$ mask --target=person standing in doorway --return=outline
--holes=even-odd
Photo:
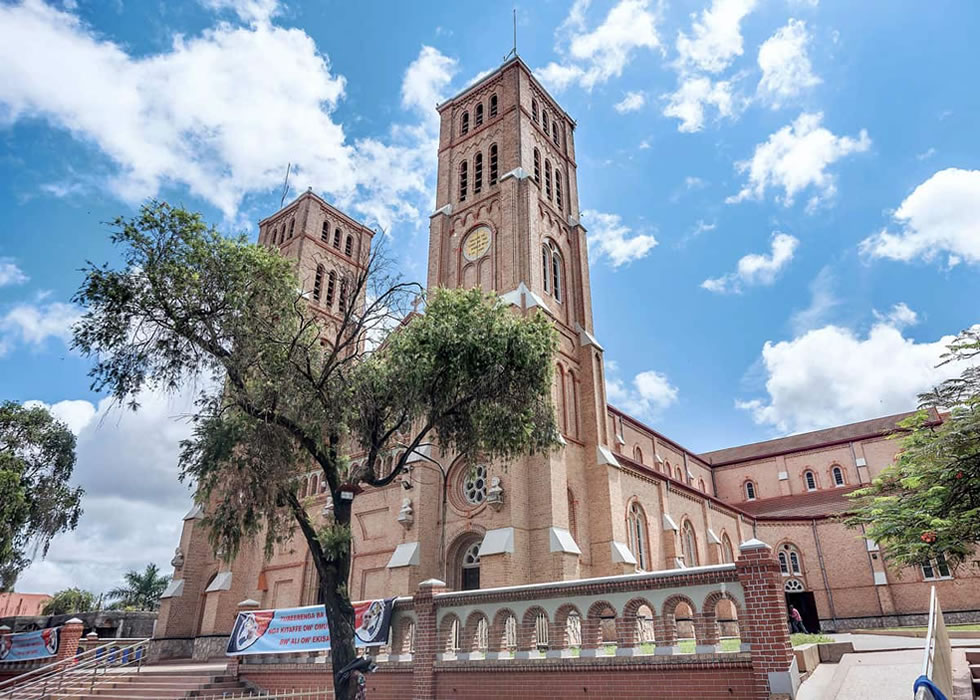
[[[793,605],[789,605],[789,612],[791,633],[808,633],[802,622],[802,618],[798,610]]]

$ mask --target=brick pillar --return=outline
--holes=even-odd
[[[736,569],[745,599],[744,621],[739,619],[742,642],[750,645],[757,696],[761,698],[779,697],[784,698],[795,698],[800,683],[798,670],[790,642],[787,623],[788,615],[778,564],[769,545],[754,539],[741,544]]]
[[[416,626],[415,647],[413,657],[413,683],[415,700],[435,700],[435,678],[434,665],[438,648],[437,608],[433,596],[446,591],[446,584],[436,579],[429,579],[421,583],[413,599],[413,605],[416,616]]]
[[[581,622],[581,630],[582,640],[580,654],[581,657],[596,656],[598,647],[601,640],[601,620],[597,617],[584,617]]]
[[[717,620],[714,610],[710,611],[703,611],[699,613],[694,613],[694,625],[696,640],[696,653],[717,653],[719,650],[719,640]]]
[[[545,655],[549,658],[571,657],[571,651],[568,646],[567,622],[559,622],[555,620],[551,620],[548,626],[548,648]]]
[[[58,650],[56,656],[56,661],[64,661],[73,659],[76,655],[83,630],[83,622],[77,618],[71,618],[62,626],[59,632],[60,636]]]
[[[677,625],[675,615],[671,612],[655,618],[654,624],[656,649],[654,654],[661,655],[671,655],[678,652],[676,648],[677,630]]]
[[[638,621],[635,615],[616,617],[615,623],[617,636],[617,645],[616,656],[631,656],[636,653],[638,630]]]

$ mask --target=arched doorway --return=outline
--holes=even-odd
[[[816,606],[813,592],[805,590],[803,582],[797,578],[789,578],[784,581],[784,591],[788,610],[791,605],[799,611],[803,625],[809,633],[818,633],[820,629],[819,615]]]

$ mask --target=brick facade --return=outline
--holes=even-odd
[[[900,445],[884,437],[896,421],[885,419],[794,438],[699,455],[606,403],[602,346],[594,336],[586,232],[579,220],[574,123],[518,58],[438,107],[441,122],[435,211],[430,220],[428,287],[480,285],[496,292],[520,314],[546,313],[561,337],[553,393],[565,446],[550,455],[486,465],[486,479],[502,489],[496,502],[466,500],[462,481],[472,465],[435,447],[429,456],[449,471],[448,493],[442,492],[442,475],[423,459],[390,486],[361,492],[353,506],[354,555],[349,591],[354,599],[413,594],[421,581],[434,578],[461,588],[463,558],[474,543],[481,543],[478,585],[482,588],[626,574],[641,568],[657,571],[735,561],[741,543],[758,537],[778,552],[790,546],[802,564],[799,573],[776,571],[776,583],[810,593],[823,628],[892,623],[927,611],[928,587],[920,570],[896,572],[868,542],[830,518],[845,506],[844,492],[868,481],[891,462]],[[157,651],[175,656],[215,654],[213,645],[195,640],[229,634],[240,600],[253,599],[266,608],[313,603],[314,574],[300,533],[266,560],[258,542],[244,547],[231,565],[221,565],[211,552],[198,513],[184,520],[174,587],[161,604]],[[337,310],[339,290],[328,300],[326,276],[361,264],[370,251],[372,232],[309,191],[259,224],[259,241],[297,260],[304,289],[312,289],[322,266],[320,298],[310,300],[327,318]],[[937,583],[945,610],[966,619],[980,614],[980,587],[970,571]],[[317,475],[310,473],[311,510],[317,520],[327,501]],[[466,197],[461,198],[461,166],[467,162]],[[805,471],[815,472],[816,492],[807,490]],[[833,468],[842,469],[843,487],[833,482]],[[746,499],[746,482],[753,483],[755,500]],[[478,154],[483,178],[475,192]],[[496,153],[496,181],[491,178],[491,154]],[[476,124],[477,106],[483,104],[484,119]],[[561,204],[557,199],[556,174],[561,177]],[[751,672],[740,667],[731,672],[740,677]],[[407,506],[413,517],[398,519]],[[416,677],[427,688],[435,680]],[[464,134],[463,113],[470,117]]]

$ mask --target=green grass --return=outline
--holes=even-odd
[[[827,643],[835,641],[826,635],[818,634],[813,634],[795,633],[790,636],[792,646],[795,647],[813,643]]]

